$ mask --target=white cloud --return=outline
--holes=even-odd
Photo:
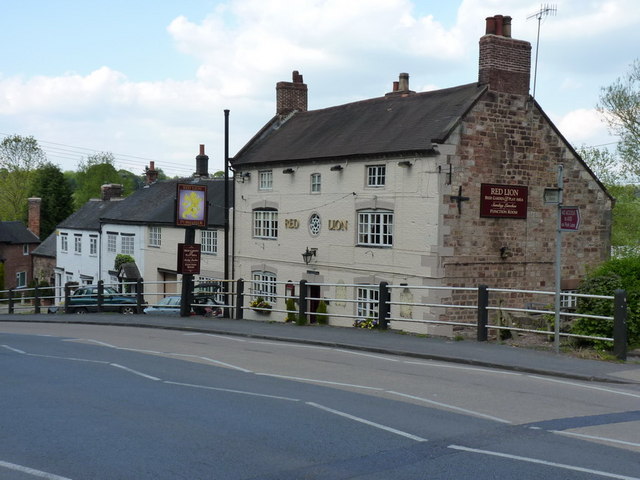
[[[609,143],[615,141],[615,138],[610,135],[601,115],[596,109],[579,109],[568,112],[555,123],[567,140],[575,146],[580,146],[584,144],[587,146],[594,146]]]

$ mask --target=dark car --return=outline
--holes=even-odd
[[[124,314],[136,314],[138,309],[137,300],[135,296],[129,296],[118,292],[113,287],[104,287],[102,303],[102,311],[109,312],[118,312]],[[73,294],[69,297],[68,308],[70,313],[75,313],[80,314],[98,311],[98,287],[89,285],[77,288]]]

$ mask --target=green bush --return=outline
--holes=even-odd
[[[327,305],[325,301],[324,300],[320,300],[316,310],[317,316],[317,320],[318,324],[327,325],[329,322],[329,317],[326,315],[327,311]]]
[[[602,264],[588,275],[581,284],[578,290],[579,294],[600,295],[613,295],[616,289],[622,289],[626,291],[628,309],[627,313],[628,343],[633,344],[640,342],[640,256],[632,256],[628,257],[612,259]],[[578,318],[573,324],[572,333],[584,335],[607,337],[613,337],[613,321],[585,318]],[[603,316],[613,316],[614,304],[612,300],[584,298],[579,298],[576,311],[578,313]],[[598,348],[611,348],[611,342],[594,341],[590,342]]]
[[[287,315],[285,319],[286,322],[292,322],[296,321],[297,315],[295,300],[293,297],[288,297],[290,298],[287,298],[285,303],[286,305]]]

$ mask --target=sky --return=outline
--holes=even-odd
[[[224,110],[229,109],[229,153],[233,157],[275,113],[275,84],[280,81],[291,81],[292,71],[299,70],[308,86],[310,111],[385,95],[401,72],[409,73],[411,90],[426,91],[478,81],[478,40],[484,33],[486,17],[499,14],[512,16],[512,37],[532,42],[532,66],[538,54],[535,98],[572,146],[616,146],[596,108],[602,88],[624,76],[640,53],[640,6],[636,0],[557,0],[556,11],[537,19],[536,15],[546,3],[523,0],[97,0],[0,0],[0,139],[10,135],[34,136],[50,161],[65,170],[73,170],[90,155],[106,151],[115,154],[116,166],[140,174],[151,160],[169,176],[193,174],[200,143],[205,145],[211,172],[224,169]]]

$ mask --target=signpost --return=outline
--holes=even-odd
[[[575,231],[579,230],[580,222],[581,219],[579,207],[571,206],[560,206],[560,226],[561,230],[566,231]]]

